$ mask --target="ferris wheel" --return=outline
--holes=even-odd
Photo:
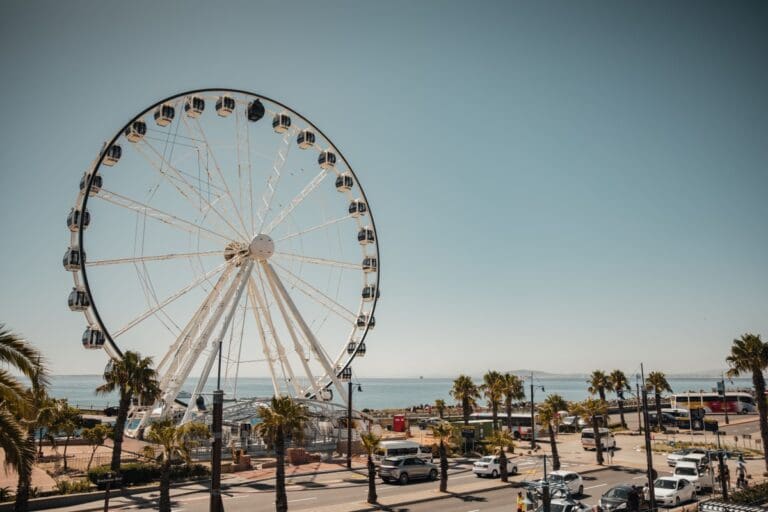
[[[154,356],[163,397],[154,406],[169,415],[171,407],[185,406],[184,420],[196,413],[210,377],[219,374],[230,397],[236,398],[247,392],[242,383],[247,376],[268,379],[270,394],[325,401],[348,399],[342,381],[351,377],[351,361],[366,354],[365,336],[375,325],[374,313],[379,295],[380,267],[378,238],[370,206],[355,172],[333,142],[309,120],[278,101],[243,90],[205,89],[174,95],[143,110],[106,142],[92,166],[82,176],[76,201],[66,220],[72,236],[62,264],[75,280],[68,302],[70,309],[84,313],[87,324],[81,343],[87,349],[103,349],[113,359],[120,359],[126,349]]]

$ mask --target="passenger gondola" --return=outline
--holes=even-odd
[[[277,113],[273,118],[272,124],[273,128],[276,133],[284,133],[290,128],[291,124],[291,118],[287,114]]]
[[[77,271],[81,270],[82,260],[84,260],[85,253],[80,251],[78,247],[69,247],[64,255],[63,262],[64,268],[69,271]]]
[[[89,299],[87,294],[83,288],[74,288],[74,286],[68,298],[68,305],[71,311],[85,311],[90,305]]]
[[[185,99],[184,109],[188,117],[192,118],[196,118],[201,115],[205,108],[205,102],[203,98],[196,96],[190,96]]]
[[[167,126],[172,123],[175,116],[175,109],[172,105],[164,104],[159,106],[155,109],[154,116],[155,121],[157,125],[163,127]]]
[[[306,149],[312,147],[315,143],[316,138],[314,132],[306,129],[299,132],[297,136],[297,144],[300,149]]]
[[[346,192],[352,189],[354,183],[353,178],[351,174],[345,172],[336,177],[335,185],[338,192]]]
[[[105,342],[105,337],[103,332],[98,328],[89,326],[85,331],[82,338],[82,343],[84,348],[89,349],[98,349],[102,348]]]
[[[331,169],[335,166],[337,159],[336,154],[329,150],[325,150],[320,153],[318,159],[318,163],[322,169]]]
[[[67,225],[70,231],[75,232],[79,230],[80,226],[80,221],[81,211],[76,209],[72,208],[69,213],[67,217]],[[82,216],[82,224],[84,230],[89,225],[90,219],[90,213],[86,210]]]
[[[366,214],[367,210],[367,205],[363,200],[359,199],[354,199],[350,204],[348,210],[349,214],[354,217],[359,217]]]
[[[259,99],[256,99],[248,104],[247,113],[247,117],[249,121],[254,122],[258,121],[264,116],[265,112],[265,107]]]
[[[125,130],[124,134],[126,138],[129,142],[134,143],[138,142],[146,136],[147,130],[146,123],[140,120],[133,121]]]
[[[359,230],[357,238],[358,238],[358,242],[362,245],[372,244],[375,240],[375,236],[373,230],[369,225]]]
[[[218,97],[215,106],[217,113],[220,117],[226,117],[230,115],[235,109],[236,104],[234,98],[227,95]]]

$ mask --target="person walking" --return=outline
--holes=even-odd
[[[613,464],[613,460],[615,448],[615,445],[613,445],[608,449],[609,463],[609,464]]]
[[[746,465],[742,455],[740,455],[736,464],[737,472],[737,482],[736,484],[738,488],[747,488],[746,469]]]

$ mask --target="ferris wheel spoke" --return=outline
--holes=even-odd
[[[284,301],[303,334],[305,338],[309,343],[316,358],[323,368],[326,374],[331,380],[337,389],[341,397],[346,397],[346,392],[337,377],[335,368],[331,364],[325,353],[314,334],[306,323],[282,282],[270,264],[265,261],[261,261],[261,266],[272,288],[276,299],[279,305]],[[319,391],[316,380],[312,377],[311,380],[315,396],[319,396]],[[287,325],[291,323],[287,315],[282,306],[280,308],[285,318]]]
[[[172,404],[176,399],[182,387],[188,376],[188,370],[184,373],[185,364],[190,358],[190,354],[192,354],[196,335],[202,327],[203,322],[221,293],[224,284],[228,281],[235,267],[231,265],[226,268],[190,320],[171,346],[157,366],[157,371],[160,376],[160,388],[164,393],[161,399],[166,405]]]
[[[159,261],[183,258],[192,258],[202,256],[218,255],[220,256],[224,254],[220,249],[216,251],[212,251],[185,253],[174,253],[162,255],[130,257],[113,259],[95,260],[90,260],[85,263],[88,267],[120,264],[133,263],[152,261]]]
[[[277,376],[274,365],[274,358],[268,343],[264,327],[259,310],[263,309],[260,302],[256,285],[252,275],[248,282],[248,294],[253,307],[251,309],[256,322],[259,335],[261,341],[262,351],[268,364],[275,396],[280,396],[280,389],[277,380]]]
[[[190,418],[193,406],[200,395],[209,375],[217,355],[221,349],[220,345],[228,329],[240,300],[253,265],[253,261],[249,260],[243,264],[223,299],[219,304],[206,329],[205,338],[207,340],[226,309],[226,315],[220,328],[218,336],[211,345],[208,356],[190,400],[181,423],[187,422]]]
[[[272,166],[272,173],[267,180],[266,186],[257,215],[260,223],[258,233],[262,233],[263,228],[267,217],[271,209],[274,196],[282,175],[282,170],[285,164],[290,147],[291,131],[287,130],[283,136]]]
[[[172,227],[219,242],[224,241],[231,241],[232,237],[217,232],[171,214],[165,212],[143,203],[114,192],[102,188],[99,193],[95,197],[115,205],[135,212],[150,218],[152,218]]]
[[[199,277],[194,281],[177,291],[146,311],[142,313],[129,322],[123,327],[119,329],[112,334],[112,338],[117,338],[155,313],[161,310],[170,304],[224,269],[229,263],[224,263]]]
[[[362,269],[362,265],[356,263],[346,262],[335,260],[316,257],[304,256],[301,255],[283,252],[275,252],[273,255],[288,259],[301,261],[313,264],[336,267],[338,268],[354,270],[360,271]]]
[[[253,166],[251,160],[249,123],[246,118],[246,113],[245,109],[238,109],[235,113],[236,147],[236,162],[238,169],[238,176],[240,179],[243,166],[247,167],[248,177],[248,190],[249,206],[248,210],[249,214],[251,231],[255,231],[253,182]]]
[[[224,187],[224,190],[231,203],[234,210],[246,235],[249,234],[248,228],[246,226],[238,205],[235,201],[228,183],[223,174],[220,166],[206,135],[203,127],[198,119],[194,119],[194,124],[204,143],[207,153],[210,157],[214,165],[214,168]]]
[[[288,384],[294,389],[294,396],[300,396],[301,390],[292,367],[288,359],[285,348],[280,339],[275,328],[275,325],[270,310],[269,305],[266,300],[266,289],[260,268],[258,265],[256,268],[261,286],[261,291],[256,285],[254,288],[259,307],[265,318],[274,340],[279,360],[285,376],[286,372],[288,376]]]
[[[353,218],[352,215],[347,215],[342,217],[330,220],[321,224],[316,225],[306,229],[286,235],[276,240],[276,242],[279,242],[300,236],[313,231],[325,228],[348,219]]]
[[[270,223],[262,232],[266,234],[270,233],[288,217],[298,205],[302,203],[320,184],[328,174],[328,170],[322,169],[290,202]]]
[[[350,324],[354,324],[357,319],[357,315],[322,292],[315,287],[292,272],[277,262],[269,267],[277,267],[289,277],[289,283],[308,297],[319,304],[332,312]]]
[[[317,381],[308,363],[309,359],[304,350],[298,337],[291,319],[285,307],[284,301],[286,300],[280,283],[276,283],[267,268],[266,264],[262,262],[262,269],[264,269],[267,280],[273,296],[284,321],[284,323],[294,344],[294,350],[298,357],[303,367],[306,376],[311,384],[314,394],[318,395],[320,390],[318,387]],[[296,307],[288,304],[289,308]]]
[[[147,155],[137,145],[137,149],[145,158],[168,182],[172,184],[181,195],[195,208],[202,212],[202,210],[190,196],[179,187],[179,183],[182,183],[189,193],[193,194],[200,202],[205,204],[209,210],[215,213],[219,219],[223,222],[235,233],[247,239],[245,232],[242,232],[231,223],[228,218],[207,200],[200,191],[187,181],[181,173],[169,162],[165,158],[154,146],[145,140],[142,140],[141,144],[150,149],[160,161],[160,165]],[[170,179],[167,171],[163,170],[163,166],[174,173],[177,180]]]

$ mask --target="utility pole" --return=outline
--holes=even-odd
[[[221,465],[222,443],[222,424],[223,402],[223,390],[217,388],[213,393],[213,416],[212,421],[213,439],[211,457],[211,488],[209,512],[223,512],[223,507],[221,497]]]
[[[530,386],[531,396],[531,451],[535,450],[535,426],[534,422],[535,416],[534,393],[533,372],[531,372],[531,382]]]
[[[729,423],[728,408],[728,402],[725,387],[724,376],[722,372],[721,375],[721,381],[723,401],[724,406],[723,406],[725,414],[725,423],[727,426],[730,422]]]
[[[542,494],[543,512],[550,512],[550,495],[549,484],[547,478],[547,468],[546,464],[547,458],[544,454],[544,477],[542,487]]]
[[[652,511],[656,509],[655,498],[653,472],[654,474],[653,466],[651,440],[648,415],[647,391],[645,386],[643,365],[641,362],[642,394],[643,418],[645,427],[644,432],[647,467],[647,474],[649,494],[649,505]]]
[[[347,468],[351,470],[352,464],[352,398],[353,390],[351,377],[348,383],[348,397],[347,420]]]
[[[640,375],[636,373],[636,403],[637,407],[638,427],[638,431],[640,432],[642,431],[641,408],[640,382]]]

